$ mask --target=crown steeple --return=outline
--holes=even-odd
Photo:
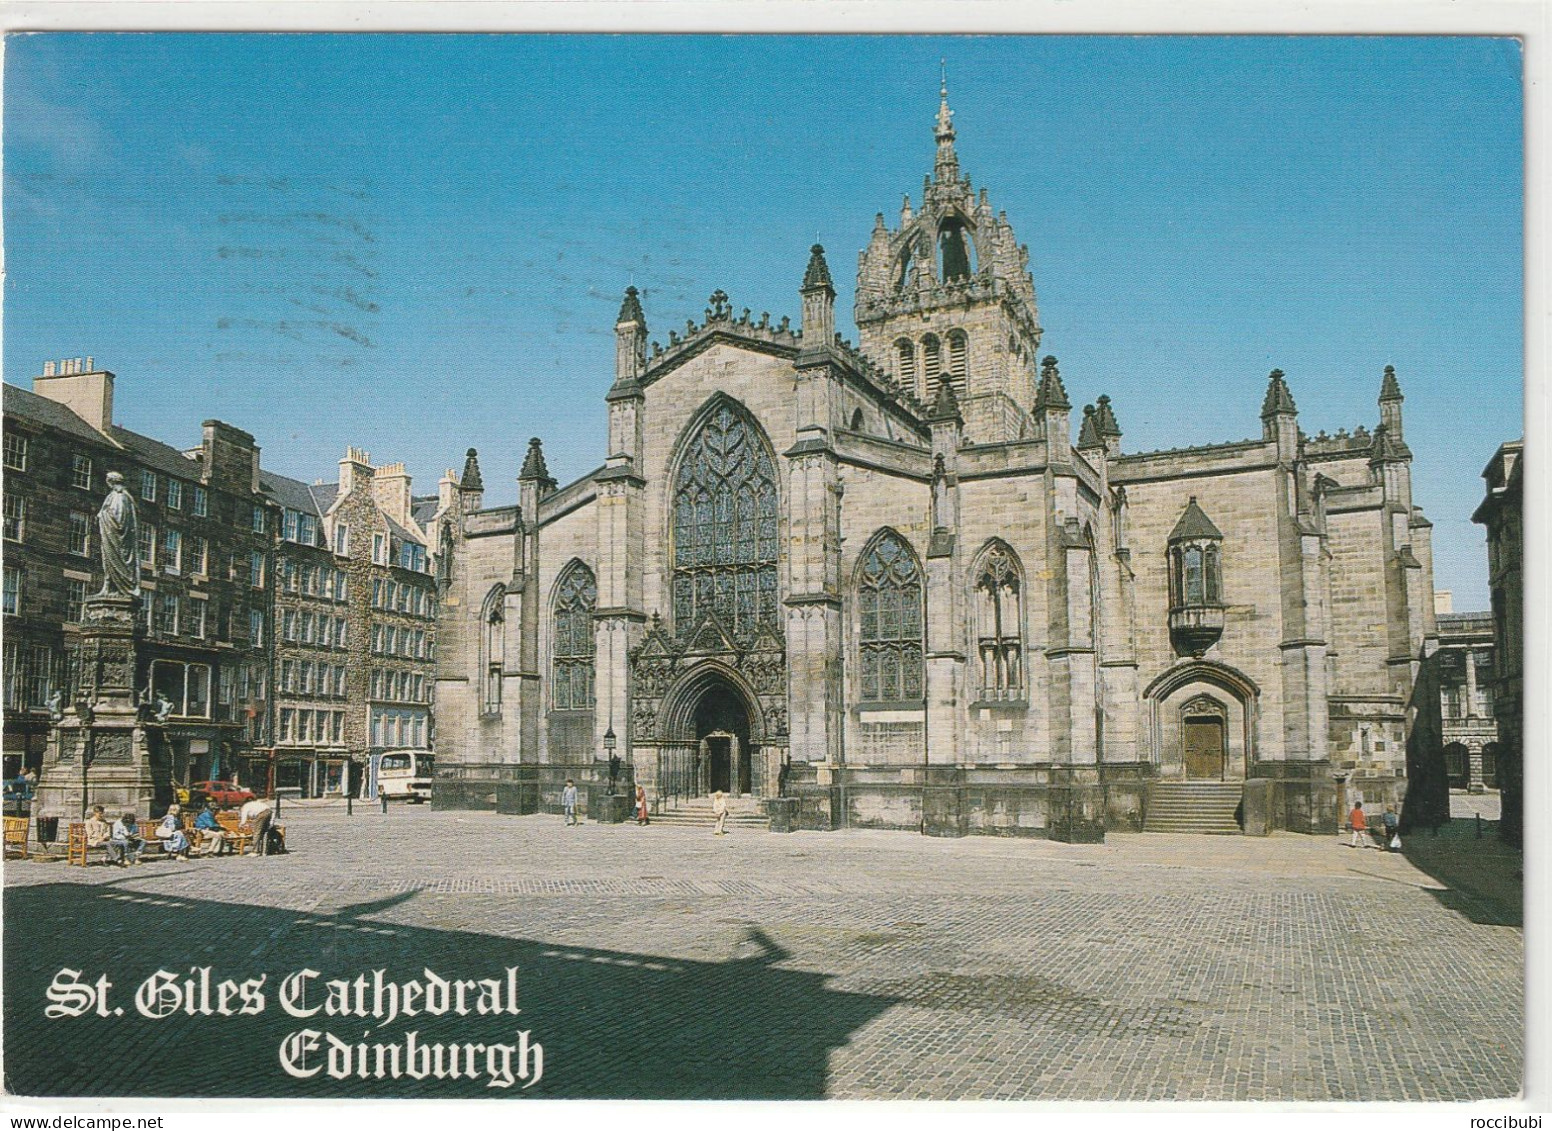
[[[1027,248],[1019,244],[1005,214],[995,210],[985,189],[977,193],[960,169],[954,111],[948,102],[946,72],[941,76],[934,132],[936,152],[917,208],[907,195],[893,230],[882,216],[874,216],[867,244],[859,258],[854,313],[863,352],[880,365],[900,387],[925,405],[933,404],[941,376],[951,378],[968,428],[980,443],[1009,442],[1027,434],[1033,423],[1027,415],[1038,385],[1037,361],[1041,335]]]

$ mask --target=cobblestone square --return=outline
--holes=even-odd
[[[1437,840],[1417,837],[1404,855],[1345,848],[1336,837],[1113,835],[1102,846],[979,837],[955,841],[879,832],[777,834],[650,825],[565,827],[560,816],[512,817],[397,807],[389,814],[286,806],[290,855],[114,867],[13,860],[5,865],[5,1088],[14,1094],[105,1095],[1151,1100],[1432,1101],[1505,1097],[1519,1090],[1523,1048],[1522,937],[1515,857],[1457,821]],[[516,1042],[521,1030],[544,1049],[541,1079],[497,1089],[483,1070],[455,1078],[287,1076],[278,1053],[288,1035],[309,1028],[351,1042]],[[307,967],[323,974],[307,1004],[322,1003],[322,980],[385,972],[390,979],[499,979],[518,966],[520,1015],[372,1019],[288,1016],[277,1003],[282,978]],[[215,983],[265,976],[266,1011],[256,1015],[143,1017],[135,1006],[136,987],[159,970],[198,981],[204,966]],[[49,985],[64,968],[111,979],[114,1014],[45,1019]]]

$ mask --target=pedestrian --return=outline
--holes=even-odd
[[[1356,803],[1350,813],[1349,824],[1352,832],[1349,847],[1375,847],[1367,834],[1366,828],[1367,824],[1365,814],[1361,803]]]
[[[131,811],[125,811],[113,825],[110,837],[107,843],[110,861],[122,867],[140,863],[140,853],[144,843],[143,839],[139,836],[136,815]]]
[[[636,788],[635,797],[636,821],[639,826],[649,825],[647,802],[644,786],[638,784]]]
[[[566,826],[577,826],[576,810],[578,793],[574,780],[567,778],[561,797]]]
[[[182,828],[181,807],[175,803],[170,805],[162,821],[156,831],[156,836],[161,840],[164,852],[172,858],[186,862],[189,857],[189,838]]]
[[[1384,848],[1389,851],[1401,851],[1401,840],[1399,836],[1399,819],[1394,805],[1387,805],[1382,819],[1384,838]]]
[[[725,825],[728,809],[726,796],[720,789],[712,793],[712,811],[715,823],[714,828],[714,835],[725,835]]]
[[[260,856],[269,855],[268,834],[270,824],[273,818],[274,804],[272,799],[256,798],[245,803],[239,811],[239,824],[251,826],[253,834],[253,853]]]

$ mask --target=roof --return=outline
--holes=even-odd
[[[3,411],[6,416],[24,419],[41,426],[53,428],[81,438],[99,443],[110,442],[75,413],[61,404],[6,382],[3,387]]]
[[[380,512],[391,534],[403,542],[424,546],[426,541],[419,535],[407,530],[379,508]]]
[[[261,473],[260,488],[283,507],[297,511],[317,515],[322,515],[313,494],[313,489],[303,482],[281,475],[266,471]]]
[[[324,514],[332,507],[339,493],[338,483],[319,483],[311,485],[309,489],[319,513]]]
[[[199,478],[202,468],[200,461],[189,458],[179,450],[161,442],[115,425],[110,425],[109,433],[122,447],[148,466],[175,476]]]
[[[1223,536],[1198,504],[1195,496],[1191,496],[1184,512],[1167,540],[1172,541],[1200,538],[1217,539],[1221,540]]]
[[[440,506],[440,497],[435,495],[412,498],[411,515],[420,526],[425,527],[431,522]]]

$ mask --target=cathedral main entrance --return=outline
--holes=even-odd
[[[750,720],[741,695],[723,680],[709,681],[702,692],[694,710],[695,735],[698,747],[698,778],[703,792],[720,791],[736,794],[752,793],[752,748],[750,740]]]

